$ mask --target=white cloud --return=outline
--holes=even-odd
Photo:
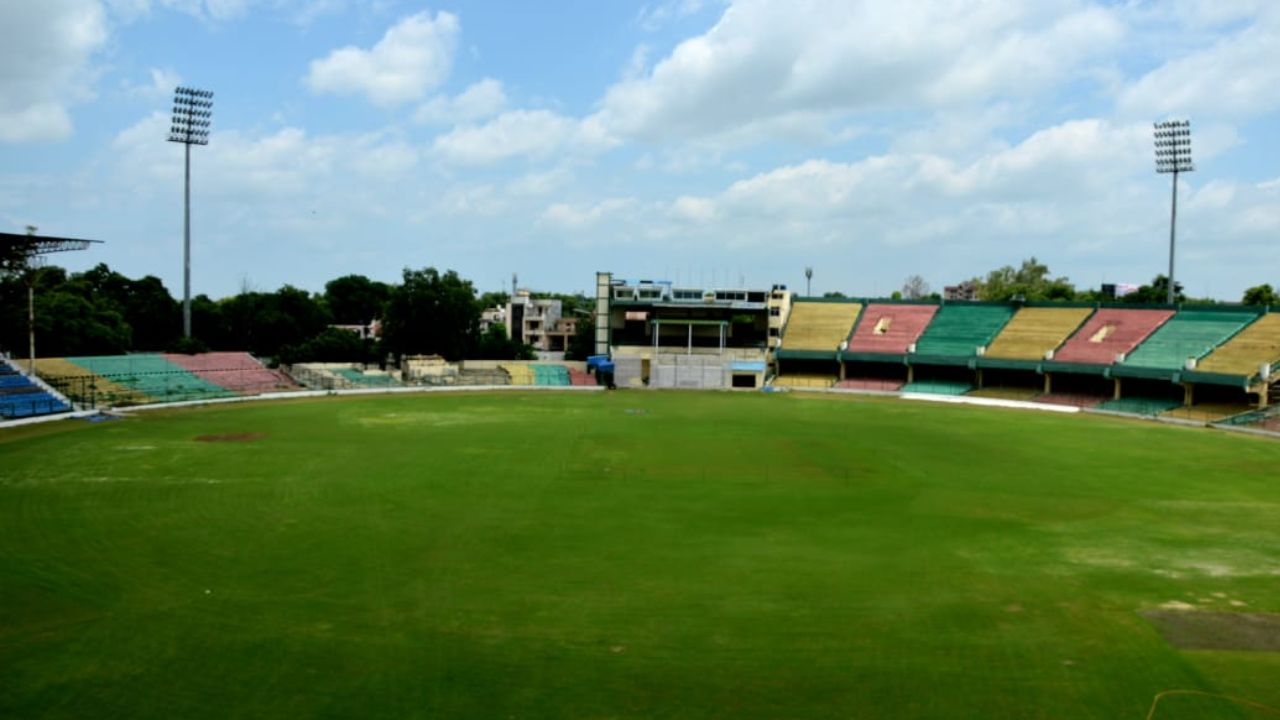
[[[348,46],[334,51],[324,58],[311,62],[306,82],[313,92],[343,95],[361,94],[376,105],[390,107],[422,99],[427,91],[441,84],[449,75],[456,49],[459,24],[455,15],[440,11],[433,19],[429,12],[422,12],[405,18],[387,30],[382,39],[369,50]]]
[[[580,205],[565,203],[556,203],[547,207],[540,218],[543,223],[566,230],[580,230],[589,228],[612,216],[615,216],[635,207],[635,199],[627,197],[605,199],[595,203]]]
[[[154,7],[160,7],[185,13],[206,22],[225,22],[243,17],[255,0],[106,0],[107,5],[115,16],[126,22],[134,21],[151,13]]]
[[[471,122],[491,116],[501,111],[506,105],[507,99],[501,82],[491,78],[486,78],[473,84],[455,97],[438,96],[419,106],[414,116],[415,121],[422,123],[437,124],[453,124]]]
[[[151,68],[148,73],[148,82],[136,84],[128,81],[123,82],[123,89],[130,94],[153,100],[172,98],[175,88],[182,84],[182,77],[175,71],[168,68],[163,69]]]
[[[674,201],[671,208],[672,213],[676,218],[703,223],[713,220],[716,215],[715,203],[711,199],[688,196],[681,196]]]
[[[637,16],[637,22],[645,31],[655,31],[674,20],[680,19],[699,12],[706,4],[701,0],[662,0],[662,1],[642,7]]]
[[[73,131],[72,123],[66,109],[61,105],[54,103],[37,103],[12,112],[0,111],[0,142],[9,143],[48,142],[62,140],[70,136]]]
[[[0,142],[12,143],[62,140],[71,135],[73,128],[68,109],[70,105],[89,99],[91,74],[90,59],[107,42],[108,32],[104,12],[97,0],[43,0],[39,2],[8,2],[0,13]]]
[[[1224,118],[1253,116],[1280,108],[1280,97],[1275,90],[1280,84],[1280,11],[1263,15],[1240,31],[1221,38],[1208,47],[1169,60],[1123,89],[1118,100],[1120,110],[1131,115],[1158,117],[1173,114]]]
[[[789,116],[908,107],[942,107],[979,103],[998,96],[1033,96],[1078,71],[1098,53],[1117,44],[1125,29],[1108,9],[1071,2],[970,3],[941,0],[900,3],[836,0],[806,0],[788,3],[741,0],[728,8],[712,30],[683,42],[644,77],[623,80],[607,90],[599,116],[612,133],[655,140],[713,135]]]
[[[436,156],[449,163],[461,165],[485,165],[516,157],[543,159],[557,153],[592,152],[608,147],[609,141],[599,135],[598,128],[589,122],[582,122],[545,110],[514,110],[502,114],[485,124],[460,126],[434,140],[432,151]]]

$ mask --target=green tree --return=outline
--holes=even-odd
[[[362,275],[353,274],[337,278],[326,283],[324,297],[334,323],[352,325],[364,325],[382,316],[386,303],[390,296],[391,288],[388,284],[372,280]]]
[[[477,300],[477,305],[482,312],[490,308],[497,307],[505,307],[510,300],[510,294],[505,292],[487,292],[480,294]]]
[[[1126,303],[1139,304],[1163,304],[1167,302],[1168,296],[1168,278],[1164,275],[1157,275],[1150,284],[1142,285],[1136,290],[1126,295],[1121,300]],[[1184,293],[1182,284],[1175,282],[1174,289],[1174,297],[1175,303],[1183,303],[1187,299]]]
[[[485,332],[479,334],[473,350],[470,355],[477,359],[500,360],[532,360],[537,358],[535,348],[507,336],[507,328],[501,323],[492,323]]]
[[[595,354],[595,319],[594,314],[586,312],[577,314],[577,320],[574,335],[570,337],[566,354],[566,359],[584,361],[590,356]]]
[[[404,269],[402,284],[392,289],[383,324],[383,344],[388,351],[398,356],[421,354],[438,354],[452,361],[463,359],[477,331],[480,313],[472,284],[451,270],[441,275],[433,266],[420,270]]]
[[[329,327],[302,343],[283,347],[279,353],[279,361],[286,364],[302,362],[368,362],[374,358],[373,343],[348,330]]]
[[[1018,269],[1008,265],[992,271],[984,278],[974,278],[974,282],[978,285],[980,300],[1004,301],[1017,298],[1034,301],[1057,300],[1072,300],[1076,295],[1074,285],[1065,277],[1051,277],[1048,266],[1032,257],[1023,261]]]
[[[124,318],[119,305],[106,295],[94,292],[93,287],[78,276],[68,277],[66,271],[59,266],[31,269],[30,274],[19,277],[10,275],[0,280],[0,345],[25,356],[27,344],[27,281],[33,282],[35,295],[36,333],[38,340],[37,354],[46,357],[73,355],[119,354],[128,351],[132,345],[132,330]]]
[[[1270,284],[1264,284],[1248,288],[1244,293],[1242,299],[1243,304],[1254,306],[1273,306],[1280,305],[1280,296]]]
[[[330,321],[330,315],[319,298],[301,289],[286,285],[273,293],[245,292],[219,302],[226,334],[215,348],[232,350],[247,350],[261,357],[275,358],[283,347],[299,344],[323,331]]]

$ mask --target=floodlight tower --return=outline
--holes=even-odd
[[[1191,152],[1191,136],[1189,120],[1159,122],[1154,124],[1154,141],[1157,173],[1161,174],[1172,173],[1172,187],[1167,302],[1173,305],[1175,298],[1174,266],[1178,173],[1183,172],[1190,172],[1194,170]]]
[[[185,148],[184,227],[184,276],[183,329],[185,338],[191,338],[190,269],[190,166],[192,145],[207,145],[211,115],[213,92],[180,86],[176,88],[169,141],[184,144]]]
[[[806,279],[806,296],[811,296],[811,279],[813,275],[813,268],[810,266],[806,266],[804,272]]]

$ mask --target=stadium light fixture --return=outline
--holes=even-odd
[[[1158,174],[1172,174],[1172,185],[1167,302],[1173,305],[1175,298],[1175,285],[1174,274],[1178,173],[1194,171],[1191,152],[1191,133],[1189,120],[1159,122],[1154,124],[1154,138],[1156,169]]]
[[[804,272],[806,279],[806,296],[811,296],[811,279],[813,275],[813,268],[810,266],[806,266]]]
[[[208,145],[212,113],[213,92],[200,89],[178,86],[175,92],[170,134],[167,140],[185,145],[184,226],[184,275],[183,330],[185,338],[191,338],[190,249],[190,177],[191,145]]]

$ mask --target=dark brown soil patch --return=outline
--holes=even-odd
[[[1184,649],[1267,651],[1280,651],[1280,614],[1212,612],[1173,610],[1152,610],[1142,613],[1155,625],[1167,642],[1176,647]]]
[[[265,437],[265,433],[248,432],[250,433],[215,434],[198,436],[193,439],[199,442],[251,442]]]

